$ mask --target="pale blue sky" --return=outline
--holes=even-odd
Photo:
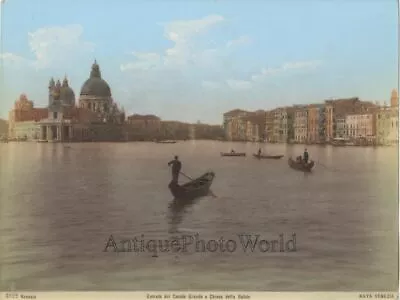
[[[78,1],[40,0],[7,0],[4,6],[3,48],[5,87],[0,104],[0,116],[5,117],[18,95],[23,92],[40,107],[47,104],[47,86],[50,75],[62,78],[66,73],[77,96],[95,58],[100,65],[103,77],[110,84],[114,99],[129,113],[154,113],[165,119],[222,123],[222,112],[235,108],[254,110],[294,104],[320,102],[330,97],[347,97],[358,96],[362,99],[376,101],[389,101],[391,89],[397,88],[398,43],[397,22],[397,4],[395,0],[342,1],[338,0],[304,1],[241,0],[222,1],[192,0],[188,1],[82,0]]]

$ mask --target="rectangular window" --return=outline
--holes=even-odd
[[[57,119],[58,115],[58,113],[57,112],[53,112],[53,119]]]

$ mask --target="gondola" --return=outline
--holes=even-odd
[[[221,152],[221,156],[227,156],[238,157],[242,157],[246,156],[246,153],[242,152],[233,152],[225,153]]]
[[[210,171],[195,179],[187,183],[180,185],[175,182],[171,181],[168,187],[175,199],[185,199],[190,200],[199,197],[207,196],[209,193],[210,187],[215,177],[215,172]]]
[[[311,161],[306,164],[302,161],[303,162],[297,162],[295,161],[291,158],[289,158],[288,161],[289,166],[293,169],[300,171],[307,172],[311,172],[315,164],[314,161]]]
[[[254,157],[258,159],[280,159],[285,156],[283,155],[265,155],[253,154]]]
[[[155,141],[155,143],[170,144],[174,144],[177,142],[175,141]]]

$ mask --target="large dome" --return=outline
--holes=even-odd
[[[101,74],[99,66],[96,61],[95,61],[92,67],[90,78],[86,80],[81,89],[80,96],[84,96],[107,97],[111,97],[111,90],[107,82],[101,78]]]

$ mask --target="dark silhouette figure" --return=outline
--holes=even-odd
[[[178,184],[178,180],[180,171],[182,167],[182,163],[179,161],[178,156],[175,156],[173,161],[172,159],[168,164],[168,166],[171,166],[172,164],[172,182],[176,184]]]
[[[309,156],[307,149],[305,149],[304,152],[303,156],[305,164],[309,163],[308,162]]]
[[[260,157],[262,152],[260,147],[258,151],[258,157],[259,155]]]

